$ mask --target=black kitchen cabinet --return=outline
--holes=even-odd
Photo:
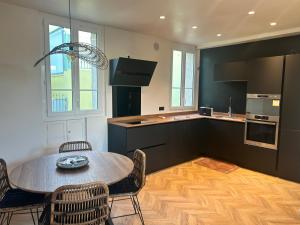
[[[282,79],[283,70],[284,62],[284,56],[275,56],[271,57],[259,58],[246,61],[239,61],[216,64],[214,68],[214,81],[248,81],[247,88],[247,93],[262,94],[277,94],[281,93]]]
[[[300,91],[299,87],[300,81],[300,54],[296,55],[290,55],[286,56],[284,80],[282,101],[281,118],[280,141],[279,147],[278,166],[278,172],[280,177],[288,179],[295,181],[300,182],[300,165],[299,161],[300,157],[300,114],[300,106],[299,102],[300,96]]]
[[[147,174],[163,169],[169,165],[168,153],[167,142],[167,126],[163,125],[152,125],[150,126],[146,126],[131,128],[127,128],[127,151],[129,152],[128,156],[131,157],[136,149],[142,150],[146,155],[146,174]]]
[[[208,137],[207,142],[208,142],[207,146],[208,153],[207,151],[208,156],[219,159],[238,164],[240,163],[241,156],[243,153],[243,147],[244,127],[244,123],[226,121],[218,120],[208,120]]]
[[[269,57],[253,59],[248,61],[246,66],[247,70],[247,76],[248,80],[247,93],[258,94],[281,94],[282,79],[284,62],[284,56],[276,56],[274,57]]]
[[[276,162],[277,156],[277,151],[257,147],[244,144],[244,123],[230,121],[207,119],[202,119],[175,121],[170,123],[127,128],[111,124],[109,124],[109,132],[108,136],[109,152],[115,152],[132,157],[135,149],[140,149],[146,153],[147,161],[147,174],[172,166],[195,159],[204,155],[236,164],[243,167],[273,175],[275,175]]]
[[[127,155],[128,151],[127,150],[127,128],[118,126],[113,124],[108,124],[108,151],[124,155]]]
[[[145,172],[150,173],[194,159],[200,156],[204,152],[206,140],[204,136],[206,133],[205,128],[206,120],[188,120],[184,121],[178,121],[170,123],[127,128],[111,124],[108,125],[108,147],[110,152],[114,152],[132,157],[133,157],[133,153],[136,149],[140,149],[145,152],[147,159],[146,163],[147,171]]]
[[[300,130],[287,130],[283,129],[281,130],[280,139],[280,144],[278,162],[278,172],[280,177],[283,178],[298,182],[300,182],[300,165],[299,161],[300,157]]]
[[[287,129],[300,130],[300,106],[299,102],[300,96],[300,55],[299,54],[295,55],[290,55],[286,56],[286,60],[283,91],[282,101],[281,124],[281,129]]]
[[[171,165],[175,165],[181,163],[192,160],[200,156],[205,150],[205,145],[206,141],[205,134],[205,128],[206,120],[189,120],[185,121],[180,121],[168,124],[169,130],[169,136],[168,143],[170,162]]]
[[[159,145],[166,144],[167,138],[167,127],[164,125],[152,125],[150,126],[145,126],[129,128],[127,130],[127,151],[146,148]]]
[[[113,152],[125,155],[131,158],[133,157],[133,154],[136,149],[140,149],[146,153],[146,161],[147,167],[146,172],[148,173],[156,171],[166,167],[170,164],[168,156],[167,139],[167,126],[163,124],[147,126],[135,127],[127,128],[111,124],[108,124],[108,148],[109,152]]]
[[[277,151],[244,144],[244,123],[226,121],[218,120],[208,120],[208,124],[207,149],[207,155],[211,157],[233,163],[242,167],[272,175],[276,175],[276,167]]]
[[[150,147],[140,149],[146,154],[146,174],[152,173],[170,166],[169,154],[168,150],[167,145],[163,144],[164,145],[161,145]],[[127,156],[132,159],[133,159],[134,151],[131,151],[127,153]]]
[[[252,170],[257,171],[275,176],[276,175],[277,175],[276,167],[277,155],[277,151],[275,150],[265,148],[244,144],[244,145],[242,149],[242,154],[239,155],[239,165],[245,168]]]
[[[246,71],[247,73],[246,65],[247,65],[245,61],[238,61],[234,62],[228,62],[224,63],[216,64],[214,68],[214,80],[217,81],[225,82],[226,81],[245,81],[247,80]]]
[[[187,147],[191,153],[189,154],[192,158],[199,157],[199,155],[205,154],[207,149],[208,144],[207,140],[207,136],[208,120],[206,119],[201,119],[199,120],[194,120],[188,121],[185,132],[186,132],[186,139]]]
[[[186,137],[184,136],[187,134],[184,133],[185,121],[179,121],[172,123],[168,124],[168,148],[170,153],[169,157],[170,163],[172,166],[184,162],[186,157],[186,152],[185,154],[186,149],[184,148],[185,142]]]

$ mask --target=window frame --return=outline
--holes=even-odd
[[[72,74],[72,111],[66,112],[53,112],[52,109],[51,86],[51,78],[50,57],[47,57],[44,64],[41,65],[44,66],[44,73],[42,72],[44,76],[45,82],[46,101],[45,104],[46,109],[45,110],[48,118],[57,117],[73,117],[89,115],[104,115],[105,111],[105,78],[105,74],[103,70],[97,69],[97,110],[80,110],[80,85],[79,81],[80,77],[79,68],[79,59],[77,59],[71,64]],[[95,33],[97,36],[97,47],[103,51],[104,51],[104,28],[99,26],[75,20],[72,20],[72,30],[70,40],[75,42],[79,39],[78,32],[81,31]],[[44,17],[43,23],[44,41],[44,54],[50,51],[49,38],[49,25],[54,25],[62,27],[69,28],[69,23],[67,19],[49,15]]]
[[[192,110],[196,108],[196,60],[196,53],[192,51],[177,49],[176,48],[171,50],[171,71],[170,100],[170,109],[173,110]],[[173,106],[172,103],[173,83],[173,57],[174,51],[178,51],[182,52],[181,74],[181,78],[180,95],[180,106]],[[193,86],[192,90],[193,90],[192,96],[193,96],[192,106],[184,106],[185,96],[185,88],[186,66],[186,56],[187,52],[189,54],[193,54],[194,58],[193,82]]]

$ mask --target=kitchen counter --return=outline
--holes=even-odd
[[[190,120],[201,119],[209,119],[236,122],[244,123],[245,121],[245,115],[238,114],[234,114],[230,118],[227,113],[214,112],[214,116],[205,116],[199,115],[198,111],[187,111],[189,112],[170,113],[139,116],[122,117],[116,118],[109,118],[107,123],[127,128],[146,126],[151,125],[169,123],[173,122]]]
[[[227,113],[216,113],[211,117],[203,116],[199,115],[197,111],[184,112],[142,116],[136,116],[108,119],[108,151],[125,155],[132,158],[135,150],[140,149],[145,152],[147,157],[146,162],[147,166],[146,171],[147,174],[198,158],[204,155],[210,157],[230,162],[242,167],[265,173],[272,175],[276,175],[276,167],[277,151],[262,148],[255,146],[248,145],[244,143],[245,120],[245,115],[235,115],[229,118]]]

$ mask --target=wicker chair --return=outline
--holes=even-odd
[[[134,164],[134,168],[132,172],[128,177],[121,181],[108,187],[109,189],[111,200],[111,204],[110,209],[112,210],[113,205],[114,201],[118,201],[123,200],[130,199],[132,203],[134,209],[134,213],[130,214],[112,217],[113,218],[135,215],[138,214],[143,225],[144,225],[144,221],[143,217],[138,198],[138,194],[144,186],[146,178],[145,172],[146,166],[146,157],[145,153],[140,150],[135,150],[133,160]]]
[[[39,209],[44,207],[45,195],[41,194],[37,194],[28,192],[18,189],[13,189],[10,185],[7,173],[7,169],[5,161],[2,159],[0,159],[0,225],[5,225],[3,224],[9,225],[11,221],[13,215],[18,214],[29,214],[30,212],[34,224],[36,224],[34,217],[34,212],[36,212],[38,217]]]
[[[48,204],[41,216],[39,221],[39,225],[66,225],[70,224],[75,225],[101,225],[108,224],[107,221],[109,217],[108,194],[109,196],[108,188],[106,184],[100,183],[89,183],[91,184],[77,185],[71,185],[63,186],[57,189],[52,195],[50,204]]]
[[[92,151],[92,147],[90,143],[86,141],[74,141],[72,142],[67,142],[62,144],[59,148],[59,153],[71,152],[76,151]]]

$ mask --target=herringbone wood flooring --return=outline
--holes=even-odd
[[[139,197],[146,225],[284,225],[300,225],[300,184],[297,184],[259,173],[244,169],[239,169],[231,173],[227,174],[222,173],[200,166],[193,162],[189,162],[148,176],[146,185]],[[114,204],[113,215],[127,213],[131,210],[131,206],[130,201],[121,201]],[[115,219],[114,222],[117,225],[139,225],[140,222],[137,215],[132,217]],[[24,216],[21,218],[14,218],[12,224],[24,225],[31,224],[30,217],[26,217],[27,223]]]
[[[146,186],[139,196],[146,225],[280,225],[293,225],[300,224],[300,184],[290,182],[266,175],[241,168],[229,174],[225,174],[200,166],[193,162],[189,162],[148,176]],[[131,208],[130,201],[116,203],[113,213],[116,214],[128,212]],[[114,220],[116,225],[123,225],[127,224],[134,225],[140,224],[137,216],[129,218],[123,218]]]

